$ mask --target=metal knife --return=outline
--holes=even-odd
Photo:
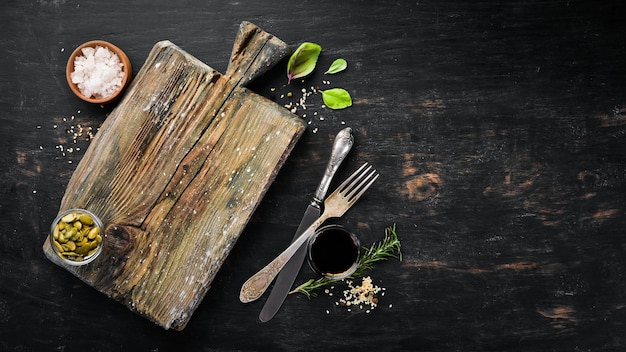
[[[323,177],[314,195],[313,201],[309,204],[299,225],[294,236],[294,240],[316,220],[321,215],[321,206],[332,179],[335,173],[353,146],[354,140],[351,127],[347,127],[338,133],[334,141],[330,159],[328,163]],[[306,244],[303,244],[283,268],[279,274],[268,298],[260,313],[259,318],[262,322],[266,322],[272,319],[281,306],[289,292],[300,270],[306,254]]]

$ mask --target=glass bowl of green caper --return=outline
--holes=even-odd
[[[102,252],[103,244],[103,225],[100,219],[93,213],[84,209],[70,209],[60,213],[53,222],[51,228],[49,238],[53,249],[65,263],[77,266],[84,265],[92,261]]]

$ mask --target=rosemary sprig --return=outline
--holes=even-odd
[[[396,258],[402,261],[401,244],[396,233],[396,226],[394,225],[385,229],[385,237],[381,242],[373,244],[370,248],[363,247],[364,252],[361,258],[359,265],[355,271],[351,276],[352,278],[361,277],[368,271],[373,269],[374,263],[391,258]],[[289,293],[301,293],[305,295],[309,298],[317,296],[316,290],[320,288],[331,284],[337,281],[325,277],[321,277],[317,279],[311,279],[302,284]]]
[[[289,294],[297,293],[301,293],[307,296],[309,299],[317,296],[316,290],[321,287],[329,285],[335,281],[323,276],[317,279],[310,279],[296,288],[289,292]]]

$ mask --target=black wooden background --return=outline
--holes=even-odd
[[[0,6],[0,280],[0,351],[83,351],[354,350],[363,348],[386,351],[620,351],[626,349],[626,58],[626,13],[623,1],[540,0],[500,1],[184,1],[4,0]],[[305,117],[311,123],[254,215],[185,330],[166,331],[99,293],[44,258],[41,247],[70,177],[89,144],[88,131],[95,133],[113,106],[92,106],[77,99],[69,90],[63,73],[68,56],[77,45],[92,39],[109,40],[126,51],[137,73],[153,44],[167,38],[216,69],[224,73],[238,24],[247,19],[295,47],[306,40],[324,47],[316,73],[287,87],[284,62],[253,83],[252,89],[285,105],[302,95],[301,89],[343,87],[351,93],[355,105],[339,112],[323,108],[320,95],[310,95]],[[383,177],[339,222],[355,231],[365,246],[382,239],[385,228],[395,224],[402,243],[403,261],[386,261],[370,272],[374,283],[388,289],[376,310],[345,309],[334,304],[343,286],[338,284],[332,297],[322,293],[314,299],[292,294],[274,319],[260,324],[258,314],[267,296],[246,306],[238,301],[240,284],[288,245],[326,165],[334,135],[348,125],[355,130],[356,145],[337,178],[343,178],[366,160],[377,166]],[[346,58],[350,68],[334,76],[322,74],[336,57]],[[301,283],[313,275],[306,266],[297,280]]]

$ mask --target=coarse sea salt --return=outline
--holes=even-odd
[[[71,73],[71,79],[78,87],[81,93],[87,97],[104,98],[111,96],[121,87],[124,76],[123,67],[124,66],[117,55],[106,47],[99,46],[82,48],[82,56],[77,56],[74,61],[74,72]]]

